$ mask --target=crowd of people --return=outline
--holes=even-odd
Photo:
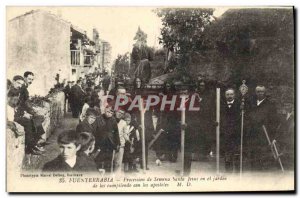
[[[271,152],[272,146],[268,142],[263,129],[263,125],[267,130],[269,138],[278,142],[282,156],[284,167],[293,169],[294,160],[294,129],[293,106],[286,107],[287,114],[283,115],[277,114],[276,107],[266,95],[266,87],[262,85],[257,85],[253,96],[247,96],[241,110],[241,99],[240,95],[234,87],[228,86],[222,88],[222,93],[220,111],[220,123],[216,122],[216,96],[215,89],[202,79],[197,80],[194,87],[180,82],[166,82],[161,89],[153,90],[146,88],[145,83],[138,77],[133,80],[133,87],[118,81],[111,89],[110,76],[106,73],[104,78],[98,79],[98,75],[79,78],[76,83],[69,81],[64,90],[66,98],[66,105],[70,107],[73,118],[78,119],[78,125],[74,128],[60,134],[57,139],[61,154],[55,159],[45,164],[43,171],[91,171],[107,173],[139,172],[139,168],[149,170],[148,161],[148,151],[152,147],[156,155],[156,164],[160,165],[164,160],[173,163],[177,162],[181,144],[181,131],[185,130],[184,159],[184,172],[187,176],[191,171],[193,160],[204,160],[215,157],[216,151],[216,127],[220,126],[220,155],[223,160],[226,172],[238,172],[240,163],[241,133],[241,111],[245,112],[244,120],[243,157],[246,170],[257,171],[278,169],[277,156],[273,157]],[[16,134],[20,133],[19,124],[24,128],[26,139],[26,152],[39,153],[45,144],[45,140],[40,138],[44,132],[41,127],[42,119],[32,113],[26,102],[28,98],[27,87],[32,83],[34,75],[32,72],[25,72],[24,76],[15,76],[9,84],[8,91],[8,112],[14,112],[8,114],[8,124]],[[186,108],[185,115],[185,123],[182,122],[182,111],[171,110],[172,102],[165,105],[163,109],[153,106],[143,113],[138,107],[128,108],[130,104],[138,96],[147,100],[148,95],[155,95],[161,98],[166,97],[170,102],[174,95],[186,95],[185,107],[191,106],[193,96],[196,98],[194,106],[199,107],[197,111]],[[127,104],[116,107],[116,100],[107,96],[124,96],[128,98]],[[146,146],[142,153],[143,141]],[[175,106],[183,102],[175,101]]]

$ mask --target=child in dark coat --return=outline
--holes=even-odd
[[[58,136],[58,140],[57,140],[60,150],[60,155],[53,160],[45,164],[42,170],[46,172],[98,172],[98,171],[95,164],[94,162],[93,164],[91,160],[88,160],[88,156],[82,154],[78,152],[81,148],[81,142],[77,135],[75,131],[64,131]]]

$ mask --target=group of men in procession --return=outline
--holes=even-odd
[[[45,164],[43,171],[67,171],[124,172],[138,171],[138,167],[148,169],[148,151],[151,147],[155,151],[157,165],[161,164],[161,161],[168,160],[173,163],[178,161],[178,152],[180,151],[182,130],[185,130],[184,153],[184,175],[190,174],[193,159],[204,160],[215,157],[216,151],[216,127],[220,126],[220,155],[223,160],[226,172],[239,172],[241,144],[241,128],[244,128],[243,145],[243,163],[246,170],[256,171],[263,170],[272,170],[279,167],[276,161],[279,156],[273,158],[270,145],[263,130],[266,129],[270,140],[278,140],[285,161],[283,163],[286,167],[293,168],[294,144],[293,107],[288,107],[286,117],[282,118],[278,115],[275,106],[266,95],[266,87],[262,85],[256,85],[254,97],[248,97],[242,102],[236,89],[227,86],[223,91],[220,109],[220,122],[216,122],[216,96],[213,89],[207,85],[207,81],[201,79],[197,81],[195,89],[183,83],[176,83],[166,82],[161,90],[153,92],[148,90],[140,78],[134,78],[133,87],[129,88],[123,82],[116,82],[113,89],[107,95],[110,80],[104,80],[100,83],[95,83],[95,78],[79,78],[74,86],[70,81],[64,89],[65,95],[71,109],[73,118],[78,118],[78,124],[76,128],[62,133],[57,137],[61,153],[57,158]],[[15,76],[8,90],[8,103],[11,108],[22,109],[23,115],[14,114],[14,118],[8,118],[8,123],[13,122],[22,125],[30,138],[26,138],[30,149],[40,151],[46,142],[40,140],[41,132],[40,128],[41,119],[29,117],[26,102],[28,95],[27,87],[31,84],[34,74],[30,73],[24,73],[24,77]],[[182,112],[171,108],[172,104],[167,102],[162,110],[160,103],[144,111],[139,107],[129,108],[138,96],[145,101],[151,94],[171,101],[173,96],[186,95],[184,102],[175,100],[175,107],[185,105],[185,121],[182,123]],[[122,105],[123,100],[117,100],[118,96],[127,96],[126,104]],[[200,109],[195,111],[188,108],[191,103]],[[241,113],[242,109],[245,113],[243,125]]]

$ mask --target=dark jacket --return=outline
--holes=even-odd
[[[251,100],[249,105],[250,105],[248,112],[246,112],[246,118],[249,125],[248,128],[252,132],[251,135],[256,137],[261,136],[262,133],[264,137],[261,138],[266,139],[266,138],[262,130],[262,125],[264,125],[268,131],[271,141],[275,136],[275,131],[279,123],[279,121],[276,108],[274,104],[267,98],[266,97],[262,103],[258,107],[256,98],[255,98]]]
[[[27,89],[29,87],[26,85],[24,85],[20,90],[19,103],[18,108],[18,112],[22,113],[19,115],[22,116],[23,116],[24,112],[25,111],[30,114],[34,115],[35,114],[34,110],[30,107],[29,102],[29,93]]]
[[[83,153],[84,154],[78,154],[76,160],[75,166],[72,168],[68,165],[60,155],[58,157],[51,161],[45,164],[42,170],[46,172],[98,172],[95,162],[92,161],[87,155]]]
[[[240,131],[241,117],[240,102],[236,100],[234,100],[233,104],[228,105],[227,102],[227,101],[222,102],[220,110],[220,130],[222,134],[226,135],[239,137]]]
[[[221,153],[227,153],[225,154],[231,153],[235,154],[239,153],[240,144],[241,120],[241,116],[240,103],[236,98],[232,104],[227,104],[227,100],[221,103],[220,112],[220,137],[221,149]]]
[[[64,91],[66,99],[70,98],[69,97],[70,92],[71,90],[71,88],[68,84],[66,87],[65,85]]]
[[[295,141],[294,137],[294,133],[295,123],[294,114],[291,114],[287,119],[287,114],[285,114],[280,117],[280,124],[277,129],[277,137],[275,138],[276,140],[279,144],[281,149],[280,151],[287,153],[294,153],[294,141]]]
[[[20,104],[24,104],[29,98],[29,93],[27,89],[28,87],[29,86],[25,85],[21,88],[20,92],[19,101],[20,99]]]
[[[74,104],[75,105],[83,106],[84,103],[85,93],[81,87],[78,85],[76,84],[71,88],[69,96],[70,102]]]
[[[214,132],[215,125],[214,122],[215,124],[216,115],[215,117],[216,108],[215,110],[216,105],[215,103],[215,99],[212,94],[208,91],[203,92],[205,93],[198,93],[200,97],[196,97],[195,106],[200,108],[195,119],[199,120],[198,121],[198,126],[200,131],[206,135],[211,135],[212,132]],[[214,133],[212,134],[215,135]]]
[[[96,124],[92,124],[92,125],[88,123],[87,119],[85,119],[77,125],[76,130],[77,134],[81,133],[82,132],[87,132],[91,133],[95,136],[97,128]]]
[[[101,126],[100,123],[97,127],[96,142],[96,146],[100,147],[101,150],[116,150],[118,145],[120,145],[119,133],[116,119],[114,117],[108,118],[104,115],[102,115],[102,121],[104,122]]]

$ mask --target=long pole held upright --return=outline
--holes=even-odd
[[[245,98],[244,98],[247,92],[248,92],[248,88],[245,83],[247,82],[244,80],[241,82],[243,83],[240,87],[239,89],[241,93],[242,97],[241,108],[241,132],[240,149],[240,177],[242,177],[243,165],[243,143],[244,127],[244,110],[245,102]]]
[[[185,175],[184,174],[184,160],[185,144],[185,129],[181,129],[181,176]],[[181,113],[181,122],[183,126],[185,123],[185,108],[182,108]]]
[[[220,170],[219,166],[220,162],[220,88],[217,88],[216,91],[216,121],[218,124],[216,128],[216,170],[217,174],[219,174],[219,170]]]
[[[139,101],[140,107],[139,106],[141,119],[141,124],[142,132],[141,130],[142,136],[142,158],[143,170],[145,173],[146,169],[146,157],[145,152],[146,154],[145,139],[145,126],[144,113],[145,113],[143,104],[143,100],[144,99],[140,98],[140,103]]]
[[[244,103],[244,98],[242,98],[242,103],[241,118],[241,133],[240,148],[240,177],[242,176],[243,166],[243,141],[244,125],[244,107],[243,109]]]

